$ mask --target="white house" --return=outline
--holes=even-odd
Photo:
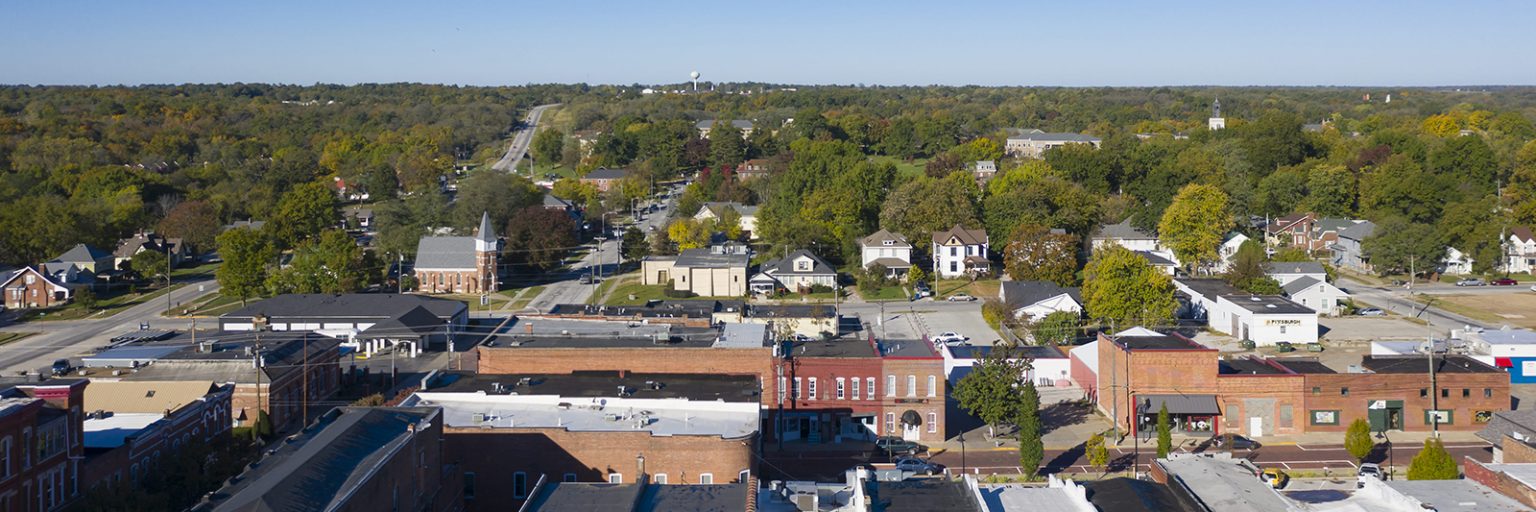
[[[1172,257],[1171,253],[1164,253],[1145,251],[1133,251],[1137,254],[1143,257],[1152,266],[1156,268],[1161,272],[1167,275],[1172,276],[1176,275],[1178,269],[1178,265]]]
[[[1529,227],[1513,227],[1505,243],[1506,265],[1506,272],[1513,273],[1531,273],[1536,267],[1536,238]]]
[[[886,269],[887,277],[897,277],[903,275],[909,271],[912,266],[911,257],[913,246],[904,236],[882,229],[861,240],[861,266],[867,268],[877,263]]]
[[[1283,287],[1292,282],[1304,278],[1311,278],[1318,281],[1327,281],[1327,273],[1320,263],[1310,262],[1269,262],[1264,265],[1265,273]]]
[[[1111,244],[1118,245],[1132,251],[1153,255],[1172,264],[1171,268],[1177,268],[1180,262],[1173,252],[1162,245],[1157,237],[1137,228],[1128,219],[1116,224],[1102,225],[1095,234],[1090,237],[1090,247],[1093,251],[1097,251]],[[1163,262],[1147,257],[1154,265],[1165,266]]]
[[[1244,340],[1250,340],[1260,346],[1270,346],[1282,341],[1294,343],[1315,343],[1318,339],[1318,312],[1282,296],[1262,296],[1243,293],[1220,280],[1208,279],[1174,279],[1176,290],[1183,294],[1186,302],[1180,314],[1183,318],[1204,319],[1212,330]]]
[[[1282,289],[1288,298],[1321,314],[1335,316],[1341,313],[1340,303],[1349,298],[1348,294],[1342,290],[1322,280],[1311,277],[1301,277],[1282,285]]]
[[[1218,249],[1218,259],[1212,266],[1212,271],[1219,273],[1227,271],[1234,262],[1236,252],[1245,243],[1251,239],[1244,234],[1236,232],[1229,234],[1227,238]]]
[[[756,214],[758,210],[758,206],[748,206],[733,202],[707,202],[702,205],[700,209],[694,216],[695,220],[701,221],[721,218],[727,209],[735,210],[739,217],[739,225],[742,231],[751,239],[756,239]]]
[[[1442,273],[1447,274],[1462,275],[1473,274],[1473,269],[1474,259],[1470,256],[1453,247],[1447,247],[1446,255],[1442,260]]]
[[[972,274],[984,274],[990,272],[990,263],[987,257],[989,246],[988,237],[985,231],[966,229],[958,224],[948,230],[934,233],[932,237],[932,254],[935,273],[944,278],[954,278]]]
[[[836,287],[836,271],[828,264],[808,251],[802,249],[792,252],[784,258],[770,261],[762,265],[759,273],[753,276],[750,281],[751,290],[755,293],[770,293],[777,287],[793,291],[807,290],[814,286]]]
[[[1064,311],[1081,314],[1083,307],[1080,289],[1073,287],[1062,287],[1048,281],[1003,281],[1000,288],[1000,298],[1016,318],[1028,322],[1037,321],[1052,313]]]

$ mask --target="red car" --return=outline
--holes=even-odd
[[[1500,279],[1491,280],[1490,284],[1494,286],[1513,286],[1519,284],[1516,280],[1509,278],[1500,278]]]

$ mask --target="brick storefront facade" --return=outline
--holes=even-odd
[[[926,443],[937,443],[947,438],[946,402],[947,392],[947,381],[944,374],[943,359],[935,354],[931,357],[885,357],[883,361],[884,382],[879,382],[878,395],[882,401],[883,416],[880,420],[880,435],[896,435]],[[904,425],[904,415],[909,412],[917,413],[920,423],[916,425]],[[889,384],[892,380],[897,384],[893,389]]]
[[[1426,411],[1434,407],[1426,364],[1425,373],[1376,374],[1354,373],[1326,374],[1307,374],[1303,385],[1307,414],[1301,417],[1307,431],[1344,432],[1355,419],[1371,420],[1370,411],[1373,406],[1396,406],[1400,401],[1401,428],[1388,428],[1393,430],[1414,431],[1428,431],[1432,429]],[[1439,424],[1441,430],[1468,431],[1482,430],[1493,411],[1508,410],[1510,403],[1508,374],[1502,372],[1481,373],[1437,373],[1435,388],[1439,390],[1438,409],[1450,412],[1449,422]],[[1337,411],[1336,423],[1319,424],[1315,413]],[[1479,418],[1480,412],[1487,412],[1484,420]]]

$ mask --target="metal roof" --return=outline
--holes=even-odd
[[[99,410],[124,413],[163,413],[167,411],[175,411],[206,396],[218,388],[212,381],[116,381],[94,380],[86,389],[83,406],[86,412]]]
[[[1130,218],[1119,223],[1102,225],[1096,234],[1091,237],[1091,239],[1098,240],[1154,240],[1158,238],[1132,225]]]
[[[474,237],[462,236],[427,236],[419,240],[414,267],[418,269],[477,269],[477,260],[476,241]]]
[[[1028,281],[1002,281],[1000,290],[1003,300],[1011,307],[1017,308],[1031,305],[1041,301],[1062,295],[1068,295],[1079,304],[1083,303],[1080,288],[1074,287],[1062,287],[1052,282],[1032,280]]]
[[[1138,403],[1138,410],[1144,414],[1158,413],[1165,404],[1171,414],[1220,414],[1220,410],[1214,395],[1137,394],[1135,397]]]

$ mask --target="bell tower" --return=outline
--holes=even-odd
[[[1208,128],[1213,131],[1220,130],[1225,128],[1225,119],[1222,117],[1220,101],[1218,96],[1213,103],[1212,108],[1212,115],[1208,121]]]
[[[493,229],[487,212],[483,212],[481,220],[474,237],[476,260],[476,280],[480,286],[479,293],[489,293],[498,290],[498,265],[499,241]]]

